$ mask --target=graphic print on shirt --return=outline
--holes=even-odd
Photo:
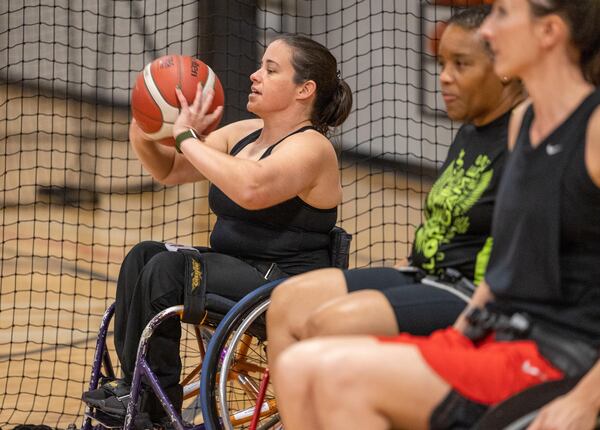
[[[490,183],[493,176],[493,169],[486,170],[492,162],[486,155],[482,154],[477,157],[471,166],[465,169],[464,162],[465,151],[461,150],[458,157],[452,161],[434,184],[427,198],[424,214],[425,220],[422,226],[415,232],[415,250],[425,257],[427,261],[421,267],[431,273],[435,273],[436,264],[444,260],[445,256],[440,249],[441,245],[448,243],[458,234],[464,234],[469,229],[470,221],[466,214],[482,195]]]

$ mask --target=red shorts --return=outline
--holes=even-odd
[[[475,402],[490,405],[498,403],[531,386],[547,381],[563,378],[563,373],[551,365],[539,352],[535,343],[529,340],[509,341],[496,342],[492,336],[475,345],[471,340],[452,328],[435,331],[428,338],[403,334],[392,337],[378,337],[381,342],[393,342],[416,344],[428,365],[456,391],[463,396]]]

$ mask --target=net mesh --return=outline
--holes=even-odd
[[[207,205],[207,184],[199,183],[166,188],[153,181],[142,168],[128,144],[130,90],[137,74],[150,60],[171,52],[197,56],[214,67],[226,91],[225,123],[248,117],[245,107],[250,73],[255,70],[265,46],[273,36],[285,32],[304,34],[328,46],[339,61],[339,70],[354,92],[352,115],[332,138],[339,151],[344,197],[339,213],[339,224],[354,235],[350,265],[354,267],[388,264],[408,254],[414,228],[420,223],[422,200],[456,130],[440,110],[435,60],[429,51],[435,22],[448,17],[451,8],[417,0],[323,1],[210,0],[70,1],[13,0],[0,3],[0,200],[0,277],[0,427],[26,423],[42,423],[57,427],[81,423],[83,408],[80,398],[88,382],[96,335],[102,314],[114,297],[119,267],[127,251],[138,242],[149,239],[206,246],[214,218]]]

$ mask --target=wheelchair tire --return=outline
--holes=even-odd
[[[247,429],[256,401],[247,391],[257,389],[260,381],[260,370],[266,366],[266,341],[264,337],[264,325],[261,321],[270,302],[270,296],[278,281],[266,285],[247,295],[232,308],[217,327],[209,344],[202,367],[200,391],[200,399],[204,423],[207,429]],[[245,393],[230,393],[235,382],[228,385],[230,373],[236,376],[237,381],[246,388]],[[273,415],[266,413],[261,422],[274,422]],[[230,418],[244,416],[243,423],[235,424]],[[241,357],[232,358],[232,354],[238,354],[239,348],[244,351]],[[220,403],[225,405],[227,417],[224,419]],[[225,375],[225,379],[220,383],[219,375]],[[267,399],[274,397],[271,392]],[[230,395],[237,400],[231,401]],[[275,404],[271,398],[270,405]],[[229,402],[236,402],[230,406]],[[241,370],[235,367],[240,366]]]

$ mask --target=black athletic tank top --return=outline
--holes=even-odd
[[[587,125],[591,115],[600,102],[600,91],[597,90],[585,99],[579,107],[557,128],[535,148],[530,145],[529,132],[534,116],[531,106],[525,114],[513,153],[510,157],[500,189],[494,217],[493,231],[494,245],[486,279],[497,299],[497,305],[505,312],[523,311],[540,320],[565,326],[571,335],[600,346],[600,189],[592,182],[585,165],[585,146]]]
[[[411,264],[420,267],[433,274],[450,267],[459,270],[463,275],[476,282],[482,281],[492,244],[490,237],[493,211],[498,187],[508,151],[507,146],[508,124],[510,116],[509,112],[489,123],[479,127],[469,124],[463,125],[458,132],[449,150],[448,155],[441,169],[442,173],[435,182],[426,199],[423,224],[416,230],[411,257]]]
[[[244,260],[267,262],[275,262],[285,273],[292,275],[315,269],[329,266],[329,233],[336,223],[337,217],[337,207],[329,209],[319,209],[307,204],[297,196],[291,199],[268,208],[257,210],[247,210],[235,203],[217,187],[211,184],[209,191],[209,206],[218,217],[210,237],[210,245],[215,251],[238,257]],[[232,149],[230,154],[234,156],[260,136],[261,128],[241,140]],[[299,129],[269,147],[261,157],[262,159],[270,155],[275,146],[291,135],[312,128],[308,126]]]

